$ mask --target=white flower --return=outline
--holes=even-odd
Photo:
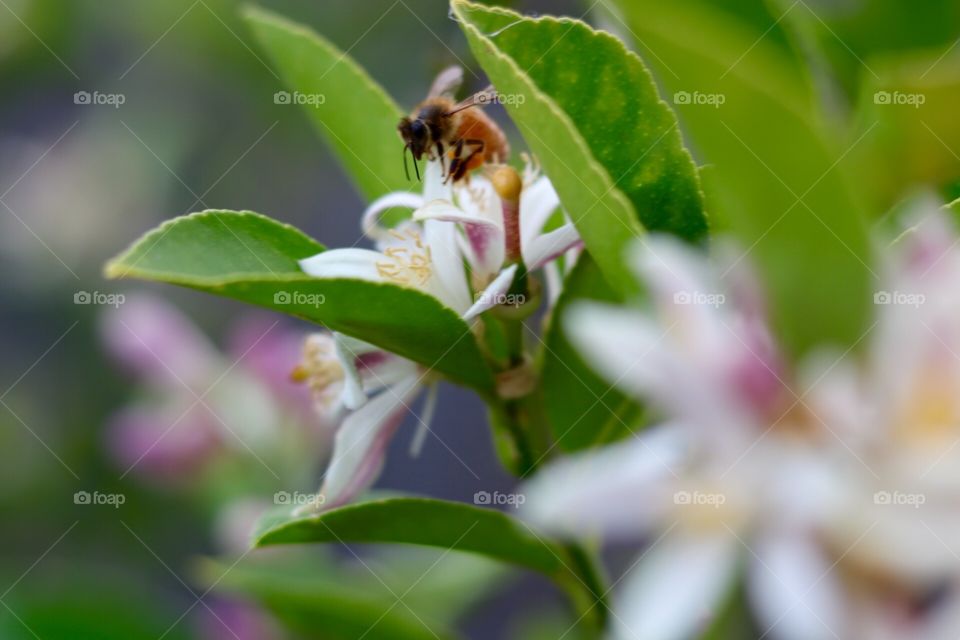
[[[331,460],[325,472],[320,494],[323,499],[310,504],[305,511],[333,508],[349,502],[373,484],[379,474],[390,439],[414,401],[425,386],[425,375],[420,366],[413,362],[364,342],[338,334],[314,333],[305,340],[302,363],[294,372],[294,377],[310,386],[320,413],[341,420],[336,432]],[[421,428],[412,447],[417,451],[428,429],[436,398],[436,385],[430,385],[426,402],[420,418]],[[367,394],[378,393],[371,400]]]
[[[527,487],[526,517],[548,529],[570,535],[605,534],[613,539],[647,536],[651,547],[624,577],[615,602],[614,637],[665,640],[690,637],[707,626],[741,572],[761,630],[774,639],[849,638],[859,640],[954,637],[960,616],[960,515],[960,298],[960,243],[943,214],[933,214],[896,245],[878,307],[878,325],[869,336],[867,358],[852,353],[816,355],[794,374],[784,365],[766,329],[757,291],[743,271],[727,274],[728,287],[719,288],[714,267],[675,241],[652,239],[636,263],[650,290],[655,316],[592,304],[575,308],[567,321],[574,341],[597,370],[629,392],[651,402],[668,420],[630,441],[561,462],[541,472]]]
[[[541,232],[560,203],[548,180],[528,170],[526,186],[514,185],[520,195],[511,202],[502,202],[489,179],[474,177],[470,187],[445,185],[439,162],[429,162],[424,177],[424,195],[402,192],[387,194],[370,205],[363,216],[363,231],[376,243],[376,249],[333,249],[300,261],[303,271],[317,278],[354,278],[400,285],[429,293],[468,321],[502,302],[514,283],[522,259],[527,270],[537,269],[580,244],[574,227],[569,223],[551,232]],[[366,343],[340,335],[315,334],[306,342],[303,362],[294,375],[311,386],[320,412],[343,418],[336,435],[331,462],[325,474],[318,507],[327,509],[347,503],[377,480],[388,443],[422,388],[427,372],[413,362]],[[436,386],[431,384],[412,447],[415,452],[422,446],[436,401]],[[394,228],[384,228],[378,219],[386,210],[399,207],[416,209],[412,219]],[[469,264],[473,288],[468,282],[464,261]],[[511,246],[517,248],[517,255],[510,259]],[[505,227],[513,223],[515,234]],[[380,392],[368,401],[368,393]],[[463,225],[462,236],[456,222]]]
[[[615,604],[614,637],[658,640],[685,639],[706,626],[725,598],[744,558],[763,587],[760,600],[766,620],[777,620],[776,637],[804,639],[831,638],[830,622],[840,614],[832,600],[833,584],[813,582],[830,565],[818,551],[810,529],[830,510],[830,468],[820,460],[816,447],[763,438],[764,430],[788,408],[779,357],[768,335],[754,285],[741,273],[734,274],[734,285],[721,290],[704,260],[676,240],[653,237],[635,259],[639,273],[646,281],[657,314],[655,320],[634,311],[593,304],[576,308],[567,320],[575,343],[598,370],[628,392],[656,403],[671,419],[634,440],[559,463],[541,472],[528,488],[527,517],[548,528],[567,534],[589,535],[600,531],[614,538],[634,539],[649,534],[656,541],[641,562],[626,575]],[[788,432],[793,421],[787,414],[780,425]],[[780,580],[766,580],[772,566]]]
[[[509,234],[504,222],[504,206],[489,179],[474,176],[470,185],[445,186],[440,162],[428,162],[424,178],[424,195],[398,191],[385,195],[370,205],[363,216],[363,231],[378,245],[376,250],[351,248],[326,251],[299,262],[303,271],[318,278],[354,278],[378,282],[387,282],[421,290],[433,296],[468,320],[501,303],[513,284],[519,267],[516,260],[507,260]],[[512,205],[518,227],[518,241],[527,271],[533,271],[579,245],[579,237],[571,223],[544,234],[543,227],[560,203],[546,177],[536,178],[532,170],[517,202]],[[399,207],[415,209],[413,219],[394,228],[380,226],[379,218],[386,210]],[[469,262],[473,286],[469,283],[463,262]],[[462,236],[453,222],[463,224]],[[556,284],[557,277],[548,278],[548,282]]]

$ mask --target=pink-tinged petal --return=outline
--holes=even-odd
[[[514,264],[505,269],[489,284],[485,290],[478,295],[476,301],[462,316],[464,320],[470,320],[484,312],[507,301],[507,295],[512,285],[518,266]]]
[[[847,637],[843,626],[845,606],[843,592],[832,566],[820,549],[815,546],[812,537],[794,532],[776,531],[750,544],[757,558],[750,564],[748,584],[751,601],[760,621],[763,632],[779,640],[830,640]]]
[[[195,476],[222,444],[215,418],[204,407],[175,404],[168,404],[160,407],[135,405],[122,410],[113,416],[107,426],[108,448],[119,467],[158,482],[176,484],[184,482]]]
[[[381,215],[392,208],[403,208],[416,209],[422,206],[424,201],[421,195],[408,192],[391,192],[377,199],[367,207],[362,216],[362,228],[365,235],[378,242],[388,241],[390,237],[390,229],[379,224]]]
[[[421,388],[418,378],[411,377],[385,390],[358,410],[348,415],[338,430],[335,440],[332,459],[324,475],[324,483],[320,493],[324,496],[322,508],[329,509],[348,503],[374,483],[380,473],[388,444],[401,423],[409,405]]]
[[[355,410],[367,402],[367,393],[384,388],[411,376],[416,376],[418,369],[416,363],[381,349],[369,343],[340,334],[334,334],[335,350],[339,363],[344,372],[344,388],[342,392],[343,403],[348,409]]]
[[[455,224],[436,220],[425,220],[424,225],[424,243],[429,247],[432,261],[432,274],[427,286],[432,294],[460,315],[471,306],[470,291],[466,276],[463,259],[457,239],[457,229]]]
[[[378,282],[385,282],[376,265],[384,261],[384,257],[380,252],[364,249],[348,248],[346,249],[336,249],[323,252],[299,261],[300,268],[307,274],[317,278],[350,278]]]
[[[709,626],[734,584],[738,555],[737,540],[731,535],[720,534],[698,536],[674,530],[655,542],[625,578],[620,592],[614,602],[613,637],[617,640],[685,640],[696,637]]]
[[[341,394],[341,399],[346,409],[355,410],[367,403],[367,398],[357,362],[360,358],[371,353],[377,353],[372,349],[368,349],[368,343],[351,339],[339,333],[334,333],[334,348],[337,359],[344,373],[344,382]]]
[[[537,235],[522,246],[524,261],[530,271],[538,269],[547,263],[554,260],[571,249],[582,244],[579,233],[571,222],[545,234]]]
[[[110,353],[125,367],[153,382],[180,388],[184,386],[195,387],[207,384],[222,368],[220,355],[214,346],[183,313],[161,299],[143,295],[131,295],[123,305],[102,315],[100,327],[103,342]]]
[[[534,238],[541,235],[543,229],[551,216],[560,205],[559,197],[547,177],[541,177],[522,190],[520,200],[520,222],[521,242],[522,246],[526,246],[533,242]]]
[[[675,467],[678,471],[684,449],[681,431],[671,424],[648,430],[639,438],[561,460],[546,467],[522,487],[526,500],[520,515],[541,529],[565,536],[588,536],[600,533],[612,539],[635,540],[645,532],[658,525],[662,515],[672,506]]]
[[[492,275],[502,265],[504,252],[504,242],[502,224],[476,211],[468,212],[446,201],[433,201],[428,203],[414,214],[414,219],[419,221],[436,220],[462,224],[469,248],[467,257],[475,273],[482,278],[487,275]]]

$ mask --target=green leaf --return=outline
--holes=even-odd
[[[286,83],[290,93],[324,96],[321,104],[304,105],[309,118],[334,151],[363,195],[370,200],[391,191],[409,189],[409,184],[403,172],[401,152],[402,146],[395,129],[403,112],[387,93],[347,54],[310,29],[258,8],[246,10],[245,16],[253,31]]]
[[[279,544],[329,542],[381,542],[415,544],[475,553],[552,575],[559,575],[564,567],[564,550],[561,546],[543,539],[512,518],[500,512],[459,503],[422,498],[393,498],[346,506],[308,517],[292,517],[288,510],[265,516],[254,536],[254,546],[261,547]]]
[[[566,338],[565,318],[567,309],[576,301],[587,300],[622,303],[623,299],[612,290],[589,255],[583,254],[572,272],[566,279],[563,291],[554,310],[545,340],[542,374],[542,382],[546,412],[557,443],[564,451],[574,451],[611,442],[628,436],[640,426],[639,421],[643,413],[642,407],[592,370]]]
[[[689,0],[668,3],[651,0],[618,3],[629,28],[640,38],[663,84],[675,95],[684,92],[678,112],[700,161],[713,165],[711,210],[724,219],[764,280],[778,336],[795,356],[823,342],[850,346],[858,341],[869,323],[874,285],[869,241],[862,204],[864,196],[846,174],[851,169],[850,149],[858,143],[852,139],[840,145],[826,133],[805,75],[779,47],[765,41],[758,32],[708,3]],[[723,96],[723,104],[705,104],[703,96]]]
[[[864,75],[858,108],[857,135],[869,131],[863,145],[856,147],[855,165],[860,179],[871,186],[870,193],[875,215],[883,214],[892,206],[918,188],[942,189],[960,179],[960,121],[957,117],[957,106],[960,102],[960,60],[935,53],[924,52],[870,61],[871,67],[878,76]]]
[[[218,590],[253,598],[264,606],[289,628],[297,632],[299,638],[322,640],[354,640],[361,637],[376,640],[450,640],[459,637],[442,623],[417,614],[406,606],[398,606],[397,599],[378,583],[370,585],[371,589],[362,589],[348,581],[332,580],[326,573],[331,567],[312,575],[295,574],[245,562],[234,565],[203,559],[196,568],[202,582],[215,586]]]
[[[606,278],[617,291],[634,292],[638,287],[623,263],[626,245],[646,229],[668,231],[690,240],[702,239],[707,229],[695,167],[688,153],[683,149],[675,115],[659,98],[651,76],[637,56],[627,51],[620,41],[577,20],[550,18],[529,19],[504,9],[488,8],[462,0],[454,0],[451,4],[475,56],[505,99],[506,108],[553,182],[564,205]]]
[[[148,233],[104,268],[108,278],[131,278],[175,284],[247,302],[299,317],[366,341],[420,363],[484,394],[493,392],[492,375],[467,324],[455,312],[427,294],[394,285],[347,279],[314,279],[301,271],[297,261],[322,251],[324,247],[292,227],[252,212],[206,211],[171,220]]]

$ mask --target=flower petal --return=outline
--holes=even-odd
[[[549,218],[560,205],[559,197],[548,178],[540,177],[522,190],[520,202],[520,221],[521,241],[522,247],[530,244],[536,236],[540,235]]]
[[[435,159],[427,162],[424,173],[423,184],[424,184],[423,201],[427,202],[440,199],[449,201],[453,201],[453,189],[450,183],[445,184],[444,169],[439,159]]]
[[[752,544],[758,560],[751,564],[748,585],[753,607],[763,624],[763,630],[773,637],[784,640],[826,640],[844,636],[842,624],[845,609],[840,586],[832,573],[830,564],[808,537],[784,532],[775,532]]]
[[[485,290],[478,295],[476,301],[462,316],[464,320],[469,320],[492,308],[501,304],[505,301],[506,295],[511,288],[518,265],[514,264],[501,271],[499,275],[489,284]]]
[[[550,262],[582,242],[578,231],[571,222],[544,234],[533,235],[529,240],[523,242],[522,247],[524,261],[530,271],[538,269],[548,262]]]
[[[428,284],[430,291],[445,304],[460,314],[470,307],[470,290],[467,282],[463,259],[457,240],[457,229],[453,223],[436,220],[426,220],[423,225],[424,229],[424,242],[430,249],[432,264],[432,274]]]
[[[369,205],[362,215],[362,228],[365,235],[379,243],[390,239],[390,229],[379,224],[380,217],[386,211],[392,208],[404,208],[417,209],[423,205],[423,199],[421,195],[409,192],[391,192],[377,199]]]
[[[593,535],[600,532],[613,539],[633,540],[657,524],[660,517],[672,507],[674,473],[673,468],[679,464],[682,454],[682,434],[673,424],[649,429],[636,439],[562,460],[546,467],[523,487],[527,499],[521,511],[523,517],[543,529],[565,535]]]
[[[705,536],[676,534],[672,537],[658,541],[642,560],[626,577],[621,592],[615,601],[614,636],[617,640],[683,640],[693,637],[709,624],[718,604],[732,584],[737,564],[736,539],[729,535]]]
[[[356,411],[347,416],[336,435],[331,461],[324,475],[324,482],[321,492],[324,498],[322,508],[328,509],[343,505],[371,486],[379,475],[389,441],[402,421],[404,413],[420,389],[419,378],[411,376],[394,386],[387,389]]]
[[[384,257],[381,253],[372,250],[355,248],[346,248],[329,250],[299,261],[300,268],[309,275],[319,278],[351,278],[383,283],[385,279],[376,266],[383,261]]]
[[[414,213],[414,220],[420,221],[432,219],[462,224],[469,248],[467,256],[474,272],[481,278],[494,274],[501,267],[504,257],[504,235],[501,219],[491,216],[479,207],[460,208],[448,201],[435,200],[429,202]]]

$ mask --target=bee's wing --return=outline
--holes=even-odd
[[[497,96],[497,92],[491,84],[484,89],[470,96],[454,106],[451,110],[447,111],[444,115],[448,116],[468,108],[475,106],[482,106],[493,103]]]
[[[446,94],[453,95],[463,82],[463,69],[455,65],[446,68],[438,74],[432,84],[428,94],[428,98],[434,98]]]

